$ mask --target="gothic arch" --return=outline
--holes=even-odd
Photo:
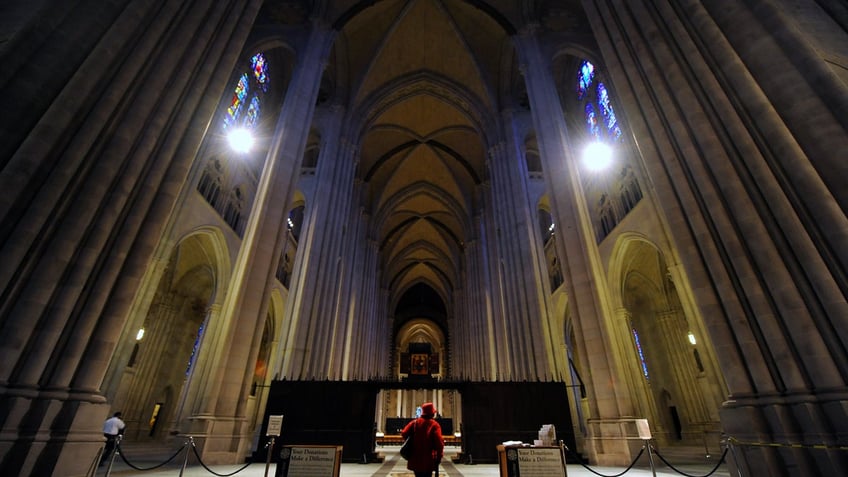
[[[701,360],[702,352],[714,359],[700,332],[700,318],[686,314],[678,290],[670,272],[666,255],[656,244],[638,233],[624,233],[618,237],[609,259],[608,276],[611,300],[617,314],[615,332],[621,334],[618,339],[624,346],[623,365],[634,396],[638,401],[658,440],[665,443],[683,442],[692,445],[705,438],[705,434],[718,428],[718,417],[714,410],[718,403],[711,400],[723,392],[715,374],[706,370]]]
[[[134,340],[132,348],[132,361],[115,360],[113,364],[118,374],[113,392],[115,405],[122,409],[127,423],[127,435],[139,440],[167,440],[178,427],[190,394],[187,384],[192,371],[197,364],[199,346],[204,331],[210,324],[210,310],[223,300],[229,279],[230,257],[222,230],[212,227],[202,227],[185,235],[167,253],[165,264],[150,283],[152,287],[147,294],[150,301],[137,318],[128,321],[132,327],[125,335],[127,340]],[[125,366],[121,371],[116,366]]]

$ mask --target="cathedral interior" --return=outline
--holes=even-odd
[[[207,463],[242,463],[263,446],[267,415],[285,412],[290,436],[331,416],[354,415],[358,433],[395,434],[391,422],[414,415],[421,402],[432,401],[464,447],[490,449],[512,434],[552,422],[591,464],[627,465],[639,449],[637,422],[646,418],[657,445],[667,448],[734,444],[743,457],[731,464],[751,476],[848,476],[848,5],[837,0],[237,0],[41,0],[0,4],[0,84],[7,93],[0,129],[0,475],[85,476],[103,445],[102,422],[116,410],[125,416],[127,442],[164,446],[191,435]]]

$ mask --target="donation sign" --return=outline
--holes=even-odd
[[[557,447],[505,447],[506,469],[506,477],[565,477],[565,469],[562,458],[561,450]]]
[[[277,473],[277,477],[338,477],[340,469],[341,446],[284,446],[280,454]]]

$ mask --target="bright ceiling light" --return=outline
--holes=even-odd
[[[607,144],[600,142],[592,142],[586,146],[583,152],[583,163],[589,170],[596,171],[600,171],[606,169],[612,162],[613,157],[612,148]]]
[[[145,332],[144,328],[140,328],[137,333],[136,338],[137,341],[140,341],[143,337]]]
[[[254,138],[249,130],[242,128],[232,129],[228,134],[227,138],[231,148],[237,152],[244,153],[248,152],[252,147],[254,142]]]

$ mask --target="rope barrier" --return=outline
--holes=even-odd
[[[192,440],[191,445],[192,449],[198,461],[203,468],[216,476],[221,477],[228,477],[236,474],[244,470],[249,466],[252,465],[252,461],[246,464],[240,468],[230,473],[225,474],[221,474],[217,473],[208,467],[203,463],[195,445]]]
[[[189,443],[185,443],[181,448],[177,450],[174,454],[165,461],[152,467],[143,468],[136,466],[129,461],[124,454],[123,450],[121,449],[120,444],[116,445],[116,451],[120,456],[124,463],[133,469],[140,471],[148,471],[156,469],[165,465],[169,463],[177,457],[186,447]]]
[[[654,453],[659,457],[662,462],[674,471],[686,477],[708,477],[714,474],[723,463],[729,449],[725,449],[721,457],[713,469],[708,473],[702,476],[697,476],[690,474],[688,474],[676,468],[671,464],[654,448]]]
[[[580,456],[572,451],[566,446],[565,447],[566,451],[570,452],[576,459],[580,465],[592,473],[601,477],[619,477],[630,471],[635,464],[645,451],[644,445],[638,454],[631,463],[625,470],[618,474],[610,475],[602,474],[592,469],[586,464],[585,464]]]
[[[602,474],[589,467],[582,459],[579,455],[570,450],[567,446],[564,446],[566,451],[570,453],[582,467],[596,475],[603,477],[620,477],[630,471],[645,451],[646,447],[644,445],[639,453],[625,470],[617,474],[611,475]],[[658,452],[654,449],[654,453],[661,459],[661,461],[673,471],[687,477],[709,477],[713,475],[725,461],[728,451],[726,447],[721,457],[713,469],[706,474],[699,476],[686,473],[676,468],[670,463]]]
[[[185,444],[166,460],[159,464],[149,467],[144,468],[135,465],[128,460],[124,454],[122,449],[120,443],[116,444],[115,453],[118,454],[126,465],[135,470],[142,471],[150,471],[161,467],[171,462],[185,450],[186,450],[186,461],[188,457],[188,452],[185,448],[190,446],[200,465],[207,471],[219,477],[230,477],[244,470],[253,463],[248,463],[236,470],[230,473],[221,474],[216,472],[211,469],[203,462],[192,437],[189,437],[189,439]]]
[[[842,445],[814,444],[789,444],[785,443],[753,442],[740,441],[733,437],[728,437],[727,441],[735,445],[757,447],[777,447],[782,448],[805,449],[827,450],[828,449],[844,451],[848,451],[848,446]]]

